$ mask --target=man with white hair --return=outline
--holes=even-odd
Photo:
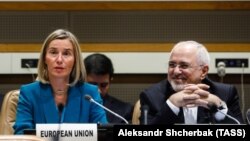
[[[145,105],[149,106],[149,109],[147,118],[148,124],[173,124],[177,123],[182,124],[198,124],[202,123],[221,124],[235,124],[243,123],[242,115],[239,104],[239,97],[236,88],[231,85],[214,82],[207,78],[209,67],[210,58],[207,49],[201,44],[195,41],[183,41],[176,44],[171,51],[168,66],[168,78],[143,91],[140,95],[140,100],[142,107]],[[140,119],[142,124],[145,119],[143,113]],[[229,117],[225,115],[229,115]]]

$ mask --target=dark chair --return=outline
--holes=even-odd
[[[248,124],[250,125],[250,108],[249,108],[246,113],[246,117],[247,123]]]

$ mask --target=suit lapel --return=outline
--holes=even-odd
[[[65,107],[65,111],[63,117],[64,115],[64,121],[67,122],[75,122],[80,121],[81,111],[80,113],[81,107],[81,102],[83,98],[82,96],[77,96],[82,93],[76,88],[78,87],[70,87],[68,93],[68,99],[69,99],[66,106]],[[59,123],[59,119],[60,119],[58,111],[55,103],[50,85],[45,85],[41,87],[40,96],[43,102],[43,109],[46,123]]]
[[[108,108],[108,109],[112,109],[112,112],[113,110],[112,106],[113,108],[112,104],[113,102],[113,98],[112,100],[111,98],[108,94],[104,97],[106,98],[102,98],[105,99],[104,102],[104,106]],[[115,116],[114,116],[108,112],[106,111],[105,110],[107,118],[109,122],[113,121]]]
[[[68,99],[71,99],[69,100],[68,100],[65,111],[64,120],[67,122],[76,122],[80,121],[80,117],[82,114],[80,110],[82,109],[81,106],[81,104],[83,100],[82,93],[78,87],[76,86],[72,87],[70,87],[68,92],[69,96],[68,94]],[[79,96],[80,95],[82,96]]]
[[[43,109],[46,123],[58,123],[59,121],[59,114],[53,97],[52,90],[50,86],[51,85],[45,84],[47,85],[42,85],[40,93],[40,96],[43,102]]]
[[[207,109],[203,107],[198,106],[200,107],[198,107],[197,119],[197,123],[209,123],[211,120],[211,116],[208,109]]]

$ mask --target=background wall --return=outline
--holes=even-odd
[[[215,58],[244,58],[249,60],[250,52],[250,2],[236,1],[229,2],[217,1],[176,2],[172,1],[159,2],[106,2],[0,2],[0,58],[1,62],[0,77],[0,93],[4,94],[11,89],[18,89],[21,84],[30,83],[36,75],[36,69],[21,68],[21,59],[26,58],[38,58],[40,49],[43,41],[50,32],[58,28],[66,28],[72,31],[79,39],[84,56],[94,52],[101,52],[107,54],[114,62],[116,74],[109,93],[133,104],[138,98],[140,92],[145,88],[161,80],[166,78],[166,65],[169,52],[172,47],[177,41],[184,40],[196,40],[205,44],[211,53],[212,61],[209,77],[216,81],[221,81],[220,77],[217,76]],[[249,67],[245,68],[226,68],[227,73],[223,82],[236,85],[240,95],[243,110],[250,107],[249,91],[250,79],[249,80],[250,72]],[[244,86],[241,84],[244,80]]]

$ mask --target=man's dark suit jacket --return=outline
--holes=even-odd
[[[103,105],[111,110],[116,113],[120,115],[128,121],[130,122],[132,120],[133,106],[129,103],[124,102],[108,94],[106,94],[104,98],[103,96],[103,103],[104,103]],[[112,124],[112,123],[116,124],[114,123],[126,123],[123,120],[106,111],[107,118],[108,122]]]
[[[180,124],[184,123],[183,109],[181,107],[180,110],[179,115],[175,115],[168,105],[166,104],[166,100],[175,92],[172,88],[170,84],[167,80],[164,80],[160,82],[143,91],[140,95],[141,106],[142,105],[148,105],[149,107],[148,120],[148,124],[171,124],[180,123]],[[232,116],[238,120],[242,123],[243,123],[242,113],[241,112],[239,104],[239,96],[238,96],[236,88],[234,86],[211,81],[207,78],[206,78],[201,82],[210,86],[209,90],[207,90],[211,93],[216,95],[225,102],[226,102],[228,109],[228,114]],[[224,120],[220,121],[216,121],[214,117],[214,113],[211,112],[207,109],[203,107],[198,107],[197,119],[197,123],[203,124],[207,123],[216,124],[216,123],[223,124],[236,124],[236,122],[231,119],[227,117]],[[140,117],[140,122],[143,123],[144,117],[143,113],[141,119]]]

